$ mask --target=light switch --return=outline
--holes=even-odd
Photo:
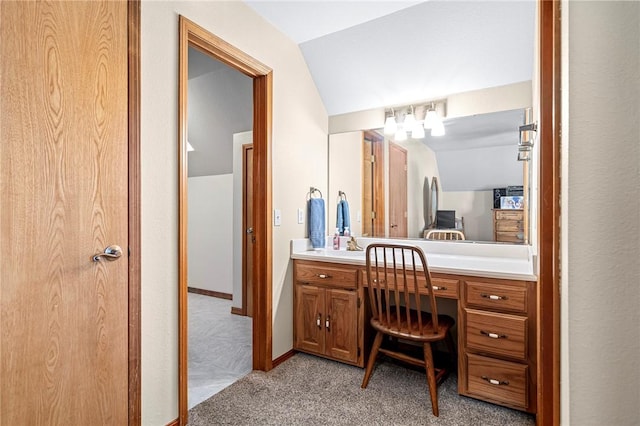
[[[298,224],[303,224],[304,222],[304,211],[302,208],[298,208],[297,212]]]
[[[280,209],[274,209],[274,226],[280,226],[281,224],[281,213]]]

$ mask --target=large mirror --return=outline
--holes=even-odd
[[[446,131],[445,136],[431,136],[428,131],[425,137],[400,141],[392,135],[385,135],[383,127],[330,134],[329,140],[329,225],[332,225],[335,197],[340,190],[346,194],[351,205],[351,233],[358,236],[401,238],[424,238],[428,230],[434,228],[455,228],[463,232],[467,241],[478,241],[522,244],[529,242],[529,204],[522,201],[529,198],[530,162],[518,161],[518,146],[520,138],[520,127],[529,120],[525,107],[443,119]],[[525,105],[531,101],[525,97],[520,104]],[[517,204],[504,203],[515,200]]]

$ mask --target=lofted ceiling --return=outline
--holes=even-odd
[[[534,0],[502,1],[473,1],[439,0],[421,2],[397,1],[267,1],[245,0],[248,5],[299,45],[329,116],[382,107],[436,99],[452,94],[532,80],[536,4]]]

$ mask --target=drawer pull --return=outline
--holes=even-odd
[[[319,329],[320,327],[321,329],[321,315],[319,312],[317,315],[316,323]]]
[[[331,275],[325,274],[317,274],[317,278],[318,277],[322,279],[327,279],[332,278]]]
[[[503,334],[502,335],[495,333],[488,332],[483,330],[479,330],[481,334],[494,339],[507,338],[507,336]]]
[[[446,288],[448,287],[438,286],[432,286],[432,287],[434,291],[443,290],[443,291],[448,289]]]
[[[505,296],[493,295],[483,293],[480,295],[483,299],[484,298],[492,300],[505,300],[509,299]]]
[[[327,316],[325,322],[325,326],[328,331],[330,331],[330,316]]]
[[[496,385],[509,385],[509,382],[507,381],[502,381],[494,379],[492,379],[486,376],[481,376],[481,378],[491,384]]]

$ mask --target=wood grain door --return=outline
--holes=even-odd
[[[325,345],[326,354],[337,359],[341,359],[350,362],[357,362],[357,344],[358,340],[357,319],[357,292],[338,289],[326,289],[325,301],[326,309],[325,332],[326,332]]]
[[[243,207],[244,239],[242,259],[243,267],[242,286],[243,314],[252,318],[253,312],[253,249],[255,241],[255,235],[253,227],[253,144],[245,144],[243,148]]]
[[[0,247],[1,319],[0,348],[0,425],[123,425],[128,423],[128,169],[127,2],[4,2],[0,4],[1,143],[0,148]],[[93,255],[116,243],[125,253],[115,261],[92,261]]]
[[[363,236],[380,237],[385,237],[385,231],[384,226],[385,220],[384,166],[384,138],[376,132],[366,131],[363,135]]]
[[[408,236],[407,213],[407,151],[400,146],[394,143],[389,143],[389,238],[404,238]]]
[[[300,285],[295,285],[295,301],[294,314],[296,342],[296,348],[320,354],[323,354],[325,349],[325,334],[324,330],[325,324],[325,308],[324,289],[315,286],[298,284]]]

